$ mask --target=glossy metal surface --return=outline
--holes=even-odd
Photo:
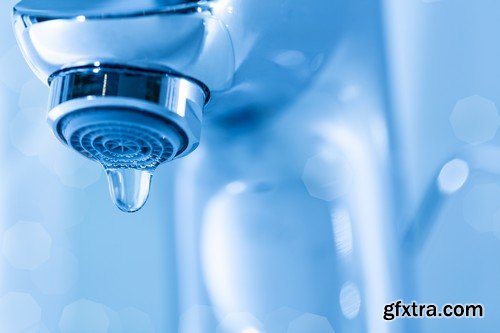
[[[51,93],[48,118],[49,123],[54,133],[65,145],[69,142],[62,132],[67,118],[82,112],[97,112],[92,110],[118,109],[128,110],[141,114],[148,114],[174,125],[182,140],[180,147],[176,151],[175,157],[183,156],[192,152],[199,144],[200,140],[204,106],[210,95],[199,84],[188,79],[159,72],[144,71],[130,68],[108,67],[100,66],[77,68],[57,73],[51,79]]]
[[[18,40],[25,56],[37,75],[44,81],[55,72],[63,69],[92,64],[97,61],[104,63],[165,71],[174,71],[201,81],[214,91],[222,89],[230,83],[234,72],[234,58],[232,44],[226,28],[222,22],[207,11],[197,11],[180,14],[170,7],[166,7],[165,12],[142,12],[138,15],[113,17],[106,18],[106,13],[115,14],[113,10],[102,9],[100,13],[104,15],[85,17],[85,10],[80,16],[58,17],[43,21],[31,21],[31,12],[23,6],[18,6],[15,12],[14,23]]]

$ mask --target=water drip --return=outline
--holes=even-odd
[[[143,207],[148,198],[150,190],[152,175],[151,171],[134,169],[106,169],[110,193],[113,201],[118,208],[125,212],[132,213],[137,211]]]

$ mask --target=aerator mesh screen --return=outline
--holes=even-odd
[[[98,161],[107,169],[114,168],[154,169],[162,163],[174,158],[181,148],[182,138],[175,126],[144,112],[136,111],[122,111],[93,109],[79,112],[63,119],[63,134],[69,146],[88,158]]]

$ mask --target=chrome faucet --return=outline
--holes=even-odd
[[[234,57],[232,44],[225,26],[210,11],[209,3],[188,1],[139,2],[132,4],[122,1],[102,3],[103,8],[82,0],[63,5],[49,2],[23,1],[15,7],[14,23],[19,43],[27,61],[40,79],[50,85],[51,93],[48,120],[53,132],[62,142],[84,156],[100,162],[107,171],[112,195],[119,209],[132,212],[142,208],[148,196],[152,173],[161,164],[191,153],[199,144],[205,104],[210,100],[210,94],[229,86],[234,73]]]
[[[119,208],[130,213],[139,210],[147,200],[152,174],[159,165],[190,154],[177,162],[175,201],[170,204],[176,213],[178,259],[190,264],[179,264],[179,299],[181,313],[196,304],[211,304],[216,318],[222,319],[240,312],[253,314],[220,323],[221,332],[264,332],[267,326],[259,321],[281,305],[298,307],[323,315],[317,320],[327,333],[332,321],[337,332],[363,331],[372,333],[401,332],[401,323],[386,323],[379,312],[405,288],[399,278],[401,262],[396,222],[399,216],[396,198],[398,191],[393,172],[397,158],[389,151],[393,141],[390,100],[387,89],[380,1],[307,1],[295,0],[246,1],[240,0],[199,1],[46,1],[24,0],[14,8],[14,26],[23,55],[37,76],[51,87],[48,121],[56,137],[73,150],[102,164],[107,171],[112,197]],[[209,324],[197,317],[180,324],[180,333],[210,332]],[[267,328],[269,333],[281,333],[278,328]],[[261,266],[268,270],[260,277]]]

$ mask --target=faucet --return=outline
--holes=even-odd
[[[82,155],[100,163],[108,174],[111,195],[119,209],[130,212],[138,211],[148,198],[152,174],[159,165],[190,154],[199,145],[204,114],[214,113],[215,117],[251,109],[265,113],[264,108],[281,109],[285,103],[300,93],[314,75],[289,68],[296,62],[300,62],[304,54],[297,52],[279,54],[279,43],[288,48],[285,41],[280,41],[270,57],[274,57],[280,67],[270,67],[253,46],[260,35],[272,21],[277,11],[283,19],[302,13],[315,12],[306,5],[291,5],[285,1],[271,1],[266,6],[267,13],[260,13],[260,20],[247,21],[256,15],[255,9],[246,2],[165,0],[161,1],[101,1],[91,4],[85,1],[42,1],[23,0],[14,9],[14,24],[17,38],[23,54],[35,74],[50,87],[48,122],[55,135],[61,142]],[[309,40],[303,38],[306,32],[299,23],[280,28],[290,32],[290,44],[302,43],[301,47],[316,57],[313,66],[319,66],[324,56],[335,47],[334,43],[322,43],[320,37],[325,23],[308,26],[315,37]],[[324,2],[321,6],[326,12],[335,12],[343,6]],[[342,18],[332,23],[330,29],[339,30]],[[287,81],[277,83],[275,79]]]
[[[76,152],[101,164],[107,173],[111,195],[117,207],[126,212],[137,212],[147,201],[153,172],[167,161],[177,166],[175,190],[176,237],[179,277],[179,305],[182,313],[197,304],[211,304],[214,318],[222,318],[220,332],[283,332],[282,324],[265,323],[283,304],[317,314],[305,317],[287,313],[298,328],[324,327],[325,332],[346,332],[356,330],[377,333],[401,331],[402,324],[382,320],[383,306],[402,294],[397,228],[398,212],[398,184],[394,180],[397,158],[391,149],[394,139],[391,104],[387,88],[380,0],[329,1],[273,0],[260,2],[239,0],[197,1],[164,0],[118,1],[47,1],[23,0],[14,8],[14,25],[18,43],[26,60],[38,78],[50,86],[48,122],[56,138]],[[196,315],[179,324],[180,333],[210,332],[209,324]]]
[[[82,1],[73,1],[69,3],[53,2],[22,1],[14,8],[14,24],[20,47],[27,61],[39,78],[50,86],[48,122],[57,138],[64,144],[84,156],[100,163],[107,172],[112,196],[119,209],[133,213],[143,206],[148,196],[152,174],[160,164],[190,154],[199,145],[204,108],[211,95],[229,86],[234,73],[233,47],[227,29],[219,18],[212,14],[210,3],[203,1],[169,1],[139,1],[132,4],[126,1],[104,1],[97,5]]]

